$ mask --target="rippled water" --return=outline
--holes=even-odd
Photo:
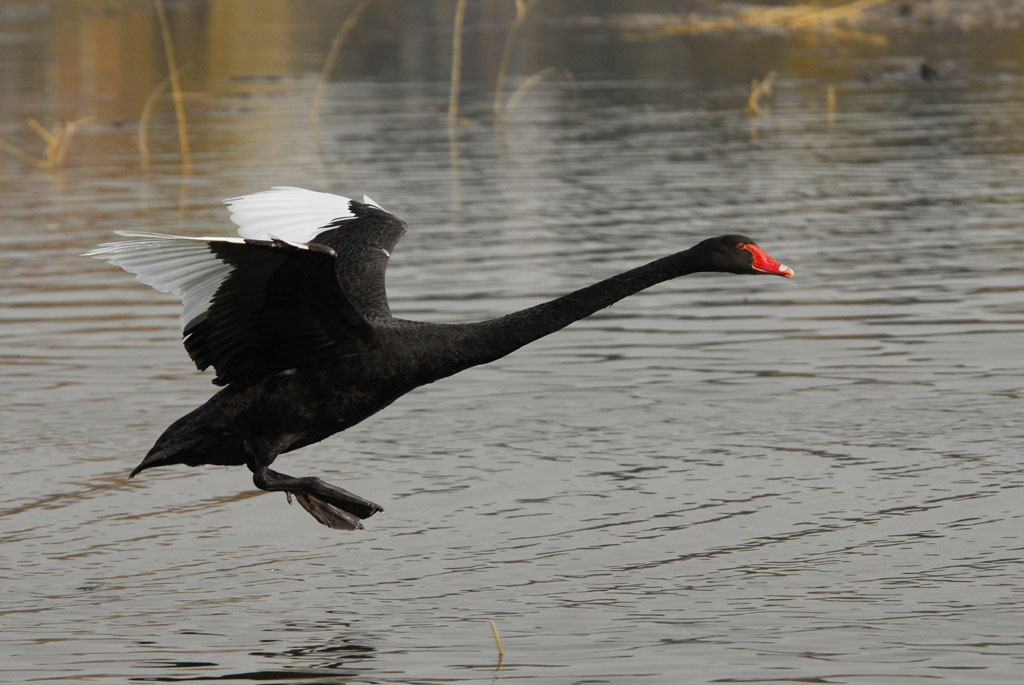
[[[25,144],[24,118],[66,119],[126,100],[124,117],[106,112],[78,132],[62,171],[35,171],[8,156],[0,163],[2,430],[6,458],[0,526],[3,584],[0,677],[15,681],[478,682],[528,678],[543,682],[1010,682],[1024,669],[1021,459],[1024,209],[1024,92],[1017,31],[893,36],[887,49],[792,46],[780,37],[636,40],[570,17],[538,18],[520,38],[541,69],[550,61],[573,71],[526,91],[495,130],[490,74],[511,15],[471,16],[456,149],[446,128],[449,6],[425,27],[422,45],[330,82],[318,126],[308,124],[311,95],[338,16],[327,8],[292,21],[321,39],[293,44],[276,70],[270,56],[220,78],[203,70],[207,55],[183,48],[194,159],[191,176],[181,177],[173,110],[165,98],[148,128],[155,148],[148,173],[140,168],[135,113],[160,78],[158,59],[143,88],[58,95],[63,47],[49,40],[79,22],[109,22],[129,34],[140,10],[72,16],[10,3],[5,54],[38,54],[51,77],[38,79],[29,60],[9,76],[0,137]],[[385,506],[358,535],[328,530],[280,496],[256,491],[245,469],[169,468],[126,479],[163,427],[211,395],[210,377],[194,373],[176,334],[177,303],[102,263],[76,257],[117,229],[228,235],[232,229],[218,200],[278,183],[371,196],[411,224],[388,269],[392,309],[401,316],[439,321],[473,320],[526,306],[723,232],[745,232],[798,273],[795,280],[699,275],[664,284],[504,359],[417,391],[355,429],[281,459],[288,473],[321,475]],[[777,68],[775,92],[755,121],[743,112],[751,77]],[[926,44],[943,78],[922,82],[917,70]],[[361,41],[387,40],[394,26],[383,13]],[[179,32],[193,18],[186,4],[170,12]],[[826,112],[826,86],[837,89],[834,120]],[[505,657],[496,655],[491,620],[500,628]],[[734,50],[758,60],[737,68]]]

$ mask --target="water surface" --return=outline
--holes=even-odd
[[[506,96],[527,83],[495,126],[494,85],[512,6],[490,2],[467,15],[458,126],[447,128],[452,4],[373,5],[342,49],[314,125],[309,114],[323,61],[347,7],[270,2],[167,4],[185,91],[193,167],[183,174],[173,104],[159,94],[148,124],[148,167],[137,149],[141,111],[166,73],[158,26],[151,6],[2,4],[0,138],[37,153],[42,144],[23,120],[33,116],[45,125],[86,117],[59,171],[36,170],[8,155],[0,159],[2,435],[6,456],[0,526],[3,578],[1,677],[13,681],[489,682],[510,678],[557,682],[1013,682],[1024,665],[1021,436],[1024,216],[1024,86],[1018,25],[950,17],[930,23],[878,13],[860,37],[749,31],[693,36],[636,33],[651,16],[595,5],[593,17],[556,4],[537,6],[516,37]],[[502,360],[417,391],[345,434],[282,458],[285,472],[323,476],[385,506],[358,535],[330,531],[276,494],[257,492],[244,468],[166,469],[126,478],[163,428],[214,392],[180,347],[176,302],[101,262],[76,257],[118,229],[227,236],[232,230],[219,200],[283,183],[372,198],[411,224],[388,269],[395,314],[433,321],[473,321],[530,305],[718,234],[742,231],[798,272],[795,280],[698,275],[663,284]],[[779,78],[756,119],[744,112],[752,79],[775,69]],[[941,77],[922,81],[918,67],[927,58]],[[500,628],[505,654],[499,662],[489,623]]]

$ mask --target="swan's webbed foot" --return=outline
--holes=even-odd
[[[383,509],[378,505],[339,487],[327,483],[316,477],[295,478],[264,467],[253,470],[253,481],[257,488],[269,491],[285,491],[290,498],[293,494],[299,504],[319,522],[329,527],[344,530],[358,530],[364,528],[359,520],[369,517]]]

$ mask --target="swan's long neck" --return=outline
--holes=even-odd
[[[523,346],[546,336],[644,289],[673,278],[703,270],[692,250],[686,250],[654,261],[547,302],[515,312],[499,318],[477,323],[445,327],[452,335],[441,336],[437,367],[427,374],[435,380],[469,367],[493,361],[507,355]]]

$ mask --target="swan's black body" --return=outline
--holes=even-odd
[[[209,252],[230,268],[203,314],[185,325],[185,346],[200,368],[215,367],[222,389],[203,405],[171,424],[131,475],[152,467],[173,464],[248,465],[259,488],[292,493],[317,520],[334,528],[362,528],[358,520],[381,510],[380,506],[314,478],[293,478],[268,469],[277,456],[321,440],[361,422],[411,390],[479,364],[490,362],[658,282],[699,271],[792,275],[792,271],[770,259],[747,237],[732,235],[715,238],[543,304],[488,321],[465,324],[433,324],[392,318],[384,289],[384,273],[391,250],[405,231],[405,224],[376,206],[350,201],[353,217],[338,221],[305,245],[253,240],[223,242],[208,238]],[[142,267],[124,266],[141,274]]]

